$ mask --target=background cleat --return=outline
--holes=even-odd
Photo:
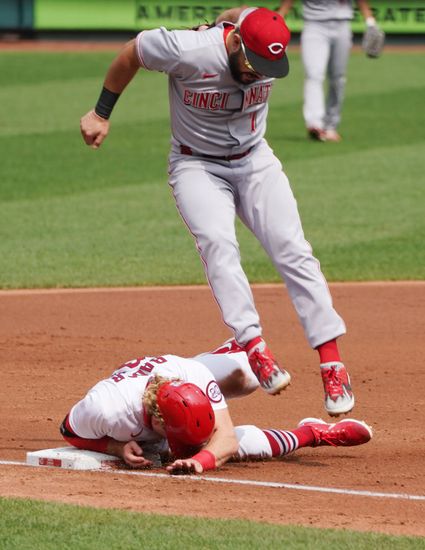
[[[342,139],[341,135],[334,129],[328,129],[324,131],[325,142],[326,141],[330,142],[334,142],[336,143],[341,141]]]
[[[310,139],[316,141],[325,142],[326,140],[326,131],[320,128],[312,127],[307,129],[307,132]]]

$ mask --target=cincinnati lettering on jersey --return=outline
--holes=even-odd
[[[243,110],[244,110],[250,106],[256,104],[266,103],[270,94],[271,89],[272,85],[270,82],[265,84],[260,84],[252,87],[248,89],[245,93],[244,97]]]
[[[191,106],[200,109],[208,110],[213,111],[225,109],[228,101],[229,95],[228,93],[215,91],[216,92],[195,92],[185,88],[183,101],[185,105]]]

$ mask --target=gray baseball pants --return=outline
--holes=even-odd
[[[304,101],[303,112],[306,128],[336,129],[340,121],[346,81],[346,70],[352,44],[352,34],[350,21],[305,21],[301,37],[301,52],[305,72],[304,89]],[[324,82],[328,75],[329,87],[326,101],[325,102]]]
[[[305,239],[295,199],[281,164],[264,139],[249,155],[239,160],[227,161],[210,160],[196,156],[187,156],[175,151],[170,154],[169,183],[172,188],[178,210],[194,238],[203,263],[209,284],[222,313],[223,320],[234,332],[237,342],[242,345],[261,334],[261,327],[249,283],[241,265],[241,259],[235,228],[235,215],[239,217],[258,239],[283,278],[310,345],[314,348],[321,344],[345,333],[345,324],[333,307],[330,292],[317,260],[312,254],[311,246]]]

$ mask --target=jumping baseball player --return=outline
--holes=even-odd
[[[313,140],[339,142],[341,137],[337,130],[341,117],[341,111],[346,81],[346,70],[352,43],[351,21],[353,17],[353,0],[302,0],[304,25],[301,35],[301,52],[305,72],[303,113],[308,134]],[[358,7],[364,18],[368,27],[376,27],[376,22],[366,0],[357,0]],[[278,11],[284,18],[292,7],[294,0],[283,0]],[[324,83],[327,75],[329,80],[329,89],[325,102]]]
[[[291,35],[282,17],[275,12],[264,8],[235,8],[224,13],[212,28],[200,32],[192,30],[171,31],[161,28],[143,32],[127,44],[110,66],[96,107],[81,118],[81,132],[86,143],[96,149],[101,145],[109,130],[109,116],[121,93],[139,69],[162,71],[169,75],[172,144],[169,160],[169,180],[179,212],[194,238],[206,271],[206,275],[225,322],[233,331],[237,342],[246,351],[252,369],[262,388],[272,395],[277,394],[291,382],[289,373],[280,368],[262,337],[262,329],[248,280],[243,270],[235,230],[235,215],[239,217],[261,242],[284,280],[310,345],[319,351],[325,394],[325,409],[334,416],[350,411],[354,405],[354,398],[346,369],[339,355],[336,339],[346,332],[344,322],[334,309],[328,286],[309,244],[304,237],[296,202],[281,164],[264,138],[269,99],[274,79],[288,75],[289,63],[285,51]]]
[[[161,464],[160,460],[151,461],[153,457],[161,457],[164,462],[172,462],[166,467],[170,473],[191,472],[199,473],[219,467],[229,460],[265,459],[285,455],[305,446],[353,446],[368,442],[372,435],[371,429],[363,422],[347,419],[331,425],[314,418],[303,419],[295,430],[263,430],[251,425],[233,427],[225,399],[213,374],[200,360],[182,358],[172,354],[156,357],[144,357],[127,362],[110,377],[97,383],[71,410],[61,425],[61,432],[65,440],[78,448],[103,452],[120,457],[131,467],[148,467]],[[235,363],[248,378],[253,376],[245,352],[233,342],[226,344],[214,352],[198,356],[205,362],[216,366],[224,360]],[[229,373],[221,369],[222,378],[219,383],[224,387],[229,384]],[[234,384],[232,392],[238,394]]]

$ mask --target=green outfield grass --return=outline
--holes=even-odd
[[[112,119],[112,133],[99,152],[85,147],[79,134],[79,119],[96,101],[105,71],[114,53],[23,53],[1,52],[0,123],[0,258],[0,284],[1,288],[180,284],[205,283],[205,277],[193,241],[177,213],[167,182],[167,156],[169,145],[169,125],[166,76],[154,73],[141,72],[120,100]],[[301,114],[302,67],[298,55],[292,54],[291,77],[276,83],[271,102],[268,137],[289,176],[298,201],[305,232],[329,280],[424,279],[425,203],[425,56],[421,53],[386,53],[380,60],[369,60],[359,53],[352,56],[341,131],[345,139],[341,144],[323,144],[306,141]],[[238,228],[244,265],[251,282],[279,281],[276,271],[251,234],[239,224]]]
[[[423,539],[416,537],[397,537],[378,534],[271,525],[245,521],[197,519],[171,516],[143,515],[135,513],[104,510],[15,499],[0,499],[0,524],[2,539],[0,545],[3,550],[54,550],[68,548],[90,550],[99,549],[128,550],[143,549],[170,550],[183,549],[234,550],[278,548],[312,550],[346,549],[367,550],[374,548],[385,550],[413,550],[423,548]]]
[[[112,133],[99,152],[85,147],[79,134],[79,117],[94,104],[113,53],[0,53],[0,126],[0,288],[184,284],[205,283],[205,277],[192,240],[175,209],[167,181],[167,156],[170,140],[166,77],[155,73],[140,73],[121,99],[112,118]],[[298,54],[291,55],[291,77],[276,84],[271,103],[268,138],[288,173],[301,210],[305,231],[329,280],[424,279],[425,114],[424,110],[425,58],[421,53],[387,54],[375,62],[355,53],[351,60],[342,131],[345,139],[341,144],[322,144],[306,141],[301,114],[302,69]],[[197,548],[297,548],[310,549],[347,548],[420,549],[423,539],[266,525],[253,522],[219,521],[153,516],[0,498],[1,549],[119,548]],[[247,230],[238,226],[244,265],[252,283],[280,280],[270,261]]]

